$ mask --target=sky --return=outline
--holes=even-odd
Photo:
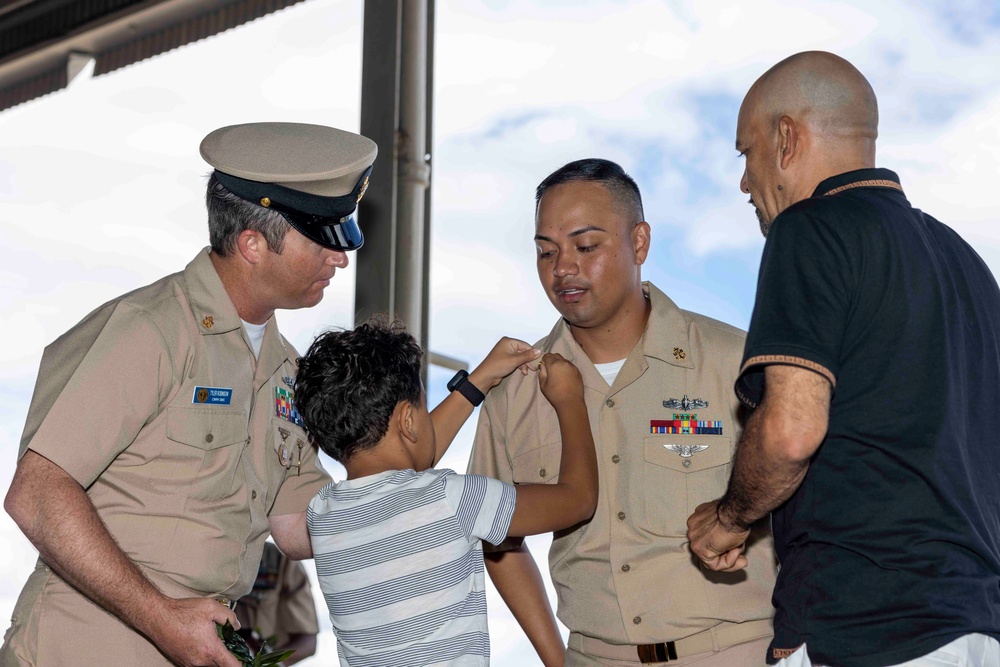
[[[1000,268],[1000,205],[992,192],[1000,167],[1000,5],[990,0],[833,1],[821,0],[686,1],[568,0],[438,0],[436,27],[430,349],[475,363],[505,334],[534,342],[549,331],[558,316],[541,291],[534,268],[533,191],[539,181],[566,162],[588,156],[617,160],[639,182],[653,245],[642,273],[684,307],[744,328],[749,322],[763,237],[738,185],[743,166],[733,147],[737,109],[747,89],[769,66],[800,50],[832,50],[855,64],[870,79],[881,105],[877,165],[897,171],[910,201],[958,230],[996,273]],[[209,169],[197,153],[201,138],[220,125],[269,120],[320,123],[355,131],[360,127],[361,0],[308,0],[269,17],[104,76],[78,79],[65,90],[0,113],[0,322],[0,490],[8,487],[42,349],[103,301],[181,269],[207,242],[202,192]],[[278,312],[280,327],[301,352],[322,328],[352,325],[354,270],[339,271],[320,306],[308,311]],[[0,520],[0,619],[6,621],[37,554],[5,514]],[[492,589],[489,603],[494,665],[535,665],[534,653]],[[464,471],[474,431],[473,418],[460,433],[441,466]],[[320,664],[333,664],[337,649],[320,597]],[[443,398],[450,371],[433,368],[428,381],[432,405]],[[544,572],[548,537],[528,541]]]

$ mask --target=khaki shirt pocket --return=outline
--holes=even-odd
[[[188,408],[170,407],[167,412],[166,435],[169,440],[191,448],[186,457],[190,459],[192,468],[190,472],[188,497],[204,501],[214,501],[230,495],[238,468],[242,447],[233,446],[245,444],[248,435],[246,414],[241,411],[228,411],[203,408]]]
[[[512,479],[515,484],[536,483],[557,483],[561,460],[562,446],[561,440],[553,443],[548,443],[538,448],[516,454],[513,459]]]
[[[714,435],[683,435],[662,434],[645,437],[643,446],[644,468],[643,478],[645,497],[646,525],[652,532],[667,536],[687,536],[687,519],[698,504],[721,497],[726,489],[731,468],[732,456],[731,440],[728,436]]]

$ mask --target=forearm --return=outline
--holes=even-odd
[[[430,414],[432,423],[434,427],[436,449],[434,462],[435,466],[444,455],[462,426],[473,412],[473,406],[464,396],[457,392],[451,392]]]
[[[140,631],[148,633],[155,621],[149,616],[158,606],[155,602],[163,596],[121,549],[110,534],[83,488],[57,465],[30,450],[20,460],[5,503],[6,509],[49,566],[66,581],[103,607]]]
[[[557,408],[557,414],[562,442],[562,454],[559,473],[559,483],[571,486],[574,493],[585,503],[596,505],[598,477],[595,446],[585,403],[581,400],[568,406]]]
[[[431,419],[435,429],[436,449],[434,464],[436,465],[444,455],[460,429],[471,415],[474,408],[471,402],[457,391],[453,391],[431,413]],[[478,367],[469,374],[468,380],[485,395],[499,382],[497,378],[490,378]]]
[[[530,641],[546,667],[562,666],[565,658],[565,647],[547,596],[542,578],[534,559],[523,543],[519,548],[509,551],[485,554],[486,569],[499,593]]]
[[[515,510],[508,532],[509,536],[526,536],[563,529],[589,519],[595,511],[598,497],[598,478],[595,449],[585,406],[581,399],[580,404],[557,408],[562,440],[562,452],[558,483],[554,485],[546,484],[522,484],[517,487],[517,498]]]
[[[733,473],[726,493],[718,505],[719,520],[724,526],[746,530],[751,524],[767,515],[791,497],[798,488],[804,478],[809,466],[809,459],[790,456],[779,448],[774,446],[774,435],[768,427],[767,410],[763,406],[749,418],[734,459]]]

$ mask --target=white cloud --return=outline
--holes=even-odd
[[[477,362],[503,333],[534,339],[547,333],[557,316],[536,283],[533,245],[533,189],[543,177],[569,160],[593,155],[613,158],[639,177],[654,233],[654,248],[644,272],[670,279],[663,287],[681,303],[733,321],[746,317],[761,239],[751,210],[737,187],[741,165],[732,148],[736,106],[749,85],[769,66],[799,49],[826,49],[848,56],[870,78],[881,100],[880,164],[898,170],[911,200],[967,236],[995,270],[1000,270],[1000,208],[991,193],[1000,166],[1000,84],[995,73],[1000,51],[1000,27],[975,18],[984,8],[973,3],[831,1],[681,2],[497,2],[490,5],[446,0],[437,4],[431,343],[435,350]],[[202,194],[207,166],[198,156],[199,137],[221,125],[269,119],[324,123],[356,130],[359,118],[361,2],[328,0],[297,5],[265,19],[0,114],[0,243],[7,252],[0,274],[0,395],[0,454],[13,461],[41,348],[105,299],[180,269],[205,242]],[[319,328],[351,324],[354,266],[338,274],[319,308],[278,314],[284,332],[302,351]],[[495,664],[530,664],[534,654],[495,596],[490,598]],[[5,516],[0,516],[0,540],[18,545],[0,565],[0,578],[19,588],[34,558]],[[462,470],[471,442],[471,424],[460,435],[446,463]],[[332,637],[321,638],[322,664],[335,662]],[[9,591],[0,589],[0,618],[13,604]]]

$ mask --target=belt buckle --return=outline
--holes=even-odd
[[[675,642],[673,641],[663,643],[639,645],[636,647],[639,659],[644,664],[648,663],[667,662],[678,659]]]

